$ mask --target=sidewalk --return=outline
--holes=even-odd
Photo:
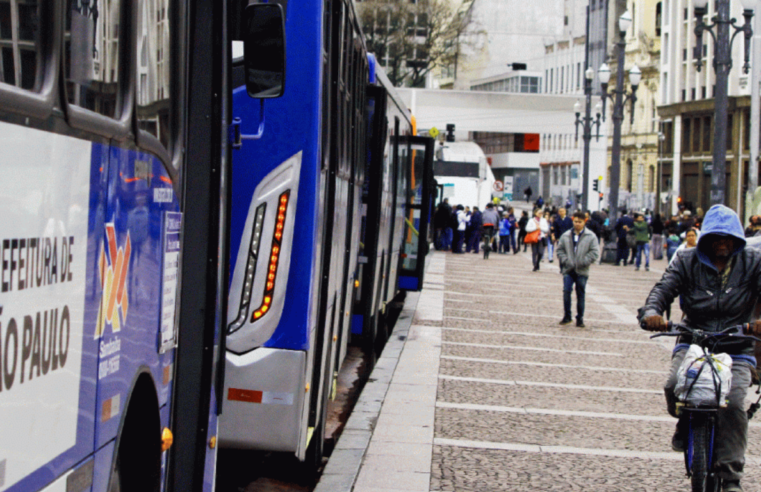
[[[428,264],[423,292],[409,294],[396,326],[375,367],[330,458],[315,492],[368,492],[429,491],[434,433],[434,423],[441,345],[441,327],[413,325],[428,320],[440,323],[443,319],[445,254],[436,253]]]
[[[651,338],[637,326],[635,313],[662,274],[606,265],[593,265],[587,290],[585,328],[557,325],[563,313],[562,280],[556,264],[542,263],[541,270],[533,273],[529,254],[482,256],[436,252],[430,257],[423,292],[409,296],[398,323],[332,454],[315,492],[510,492],[587,490],[593,492],[688,490],[682,454],[671,452],[670,441],[676,421],[666,413],[662,388],[670,363],[673,342]],[[745,492],[761,492],[761,423],[754,419],[750,424],[744,484]],[[672,320],[681,315],[675,303]],[[751,390],[748,403],[758,397]]]

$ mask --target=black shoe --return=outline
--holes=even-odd
[[[532,271],[534,272],[539,271],[539,268],[538,267],[534,267]]]
[[[568,325],[572,323],[572,319],[570,318],[563,318],[559,323],[559,325],[564,325],[562,326]]]
[[[585,328],[585,325],[582,319],[578,319],[576,322],[576,327],[581,328]]]
[[[734,480],[736,481],[724,481],[724,484],[722,490],[724,492],[743,492],[743,489],[741,485],[739,480]]]

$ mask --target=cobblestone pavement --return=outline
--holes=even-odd
[[[556,263],[543,262],[540,271],[533,273],[529,254],[492,255],[488,262],[476,254],[446,255],[443,318],[414,320],[412,324],[441,327],[441,353],[436,401],[430,491],[593,491],[597,492],[691,490],[685,475],[682,455],[669,450],[675,421],[667,415],[661,389],[669,366],[671,342],[653,341],[636,325],[635,314],[666,266],[665,261],[654,261],[650,272],[609,265],[593,266],[587,289],[585,328],[558,326],[562,313],[562,280]],[[761,492],[761,423],[751,423],[744,490]],[[682,317],[675,303],[672,320]]]

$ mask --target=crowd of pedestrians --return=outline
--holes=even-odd
[[[645,270],[649,270],[651,257],[656,260],[663,259],[664,249],[669,263],[678,250],[696,247],[703,218],[703,210],[698,208],[694,217],[690,210],[683,210],[665,220],[658,214],[651,215],[649,211],[628,213],[624,210],[622,215],[616,222],[614,228],[617,244],[615,266],[635,264],[635,269],[639,271],[644,260]]]
[[[452,206],[446,198],[439,204],[434,214],[434,245],[437,250],[450,251],[456,254],[471,253],[480,253],[483,241],[488,233],[492,250],[500,254],[516,254],[522,250],[526,252],[531,248],[534,271],[538,271],[543,260],[553,263],[558,242],[563,234],[573,228],[573,222],[565,207],[544,206],[540,196],[534,203],[535,207],[532,213],[524,210],[517,213],[513,207],[494,204],[488,204],[485,210],[460,204]],[[584,213],[585,227],[600,240],[604,228],[603,223],[606,219],[603,212]]]

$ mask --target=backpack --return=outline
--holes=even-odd
[[[627,231],[626,238],[627,246],[631,248],[635,248],[637,246],[636,231],[632,228]]]

